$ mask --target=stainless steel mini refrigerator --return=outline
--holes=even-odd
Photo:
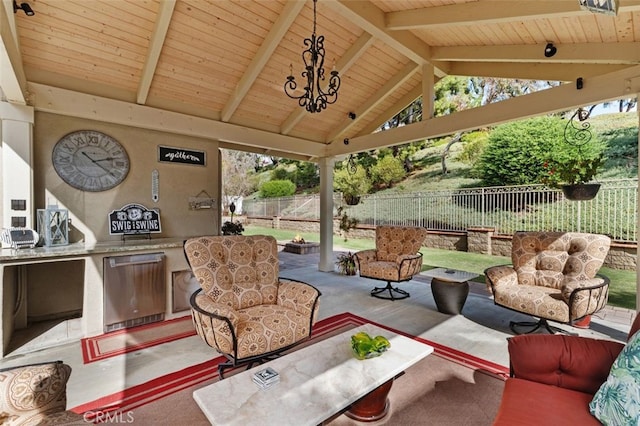
[[[104,331],[106,332],[132,327],[163,320],[166,309],[165,260],[164,253],[151,253],[122,256],[104,257]]]

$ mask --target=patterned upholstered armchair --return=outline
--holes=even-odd
[[[206,236],[187,239],[184,244],[184,250],[190,266],[201,287],[193,293],[190,299],[193,320],[198,335],[209,345],[225,356],[229,361],[219,364],[218,371],[222,379],[225,368],[247,364],[249,369],[254,363],[267,360],[309,338],[318,313],[320,292],[309,284],[279,277],[279,264],[276,240],[269,236]]]
[[[571,324],[602,309],[607,304],[609,279],[597,273],[602,266],[610,246],[610,238],[604,235],[567,232],[518,232],[513,235],[512,246],[512,266],[495,266],[485,270],[488,286],[493,295],[495,304],[539,318],[536,322],[510,322],[511,330],[518,334],[523,330],[517,327],[532,327],[528,332],[532,332],[542,327],[552,333],[562,330],[548,325],[548,320],[567,324]]]
[[[60,361],[51,362],[8,368],[0,370],[0,425],[49,425],[54,426],[87,424],[83,419],[82,415],[66,410],[66,385],[71,373],[71,367]]]
[[[356,260],[360,276],[388,282],[385,287],[375,287],[370,294],[375,297],[392,300],[408,298],[410,294],[406,291],[392,286],[391,282],[397,282],[408,281],[416,274],[420,272],[422,264],[422,255],[419,251],[427,235],[426,229],[421,227],[387,226],[377,226],[376,231],[376,248],[355,253]]]

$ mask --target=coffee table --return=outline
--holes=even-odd
[[[461,313],[469,292],[469,286],[468,281],[480,275],[474,273],[445,268],[435,268],[421,273],[423,275],[432,277],[431,284],[431,289],[438,311],[443,313],[456,315]]]
[[[347,409],[351,410],[345,414],[362,421],[373,421],[385,416],[389,407],[387,395],[395,378],[400,375],[409,367],[434,352],[431,346],[371,324],[365,324],[297,350],[291,353],[192,392],[194,399],[209,421],[215,425],[278,425],[317,425]],[[351,335],[363,330],[373,337],[381,334],[390,341],[391,347],[379,357],[363,360],[355,359],[351,349]],[[279,373],[281,381],[266,389],[260,389],[252,380],[253,374],[268,365]]]

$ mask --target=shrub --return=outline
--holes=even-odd
[[[226,221],[225,221],[221,229],[222,231],[222,235],[242,235],[242,232],[244,232],[244,228],[242,224],[240,222]]]
[[[551,117],[545,116],[523,121],[509,123],[498,126],[489,134],[488,143],[476,165],[476,171],[486,185],[494,186],[533,184],[543,182],[548,178],[548,170],[544,165],[553,162],[565,162],[582,154],[582,158],[593,158],[598,157],[602,150],[602,144],[594,139],[580,150],[575,146],[568,143],[564,140],[564,131],[567,121],[557,117]]]
[[[390,155],[387,155],[379,160],[371,169],[371,177],[374,185],[379,187],[382,186],[390,187],[395,183],[399,182],[407,175],[401,160]]]
[[[263,183],[260,188],[260,196],[263,198],[268,198],[288,196],[295,194],[296,187],[294,183],[289,180],[274,180]]]

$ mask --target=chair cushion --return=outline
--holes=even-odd
[[[640,332],[637,332],[631,339],[617,357],[612,366],[608,377],[597,392],[589,405],[591,413],[605,425],[624,426],[622,425],[636,426],[640,424]]]
[[[569,322],[569,306],[564,301],[560,290],[551,287],[534,285],[505,284],[494,287],[494,299],[495,303],[531,315],[561,322]]]
[[[569,275],[578,280],[586,280],[594,277],[602,265],[610,247],[610,238],[604,235],[572,232],[515,232],[512,241],[512,264],[518,275],[518,279],[521,284],[553,287],[560,288],[564,277]]]
[[[376,239],[377,261],[384,261],[395,262],[398,256],[406,254],[414,254],[419,251],[426,237],[427,233],[426,229],[421,227],[385,226],[378,226],[376,229]]]
[[[71,412],[66,412],[66,384],[71,373],[71,368],[60,361],[28,365],[7,369],[0,371],[0,423],[4,425],[24,425],[63,424],[62,421],[68,422],[82,420],[82,416]]]
[[[577,391],[515,378],[511,378],[506,381],[499,410],[493,425],[508,426],[531,425],[575,426],[600,425],[597,419],[590,414],[588,405],[593,395]]]
[[[237,329],[238,343],[238,351],[237,358],[242,359],[261,355],[284,348],[300,341],[309,336],[311,323],[309,315],[304,315],[292,309],[276,305],[263,305],[239,310],[240,318]]]
[[[620,342],[576,336],[540,334],[525,334],[508,338],[508,347],[512,376],[518,378],[575,390],[593,395],[605,381],[611,366],[623,347]]]
[[[360,264],[360,276],[388,281],[400,281],[400,270],[398,266],[395,262],[385,261],[374,261]]]
[[[278,280],[279,266],[276,240],[272,237],[258,235],[254,236],[214,236],[194,238],[185,242],[185,250],[193,272],[203,290],[214,302],[227,304],[234,309],[240,309],[263,304],[275,304],[278,291]]]

